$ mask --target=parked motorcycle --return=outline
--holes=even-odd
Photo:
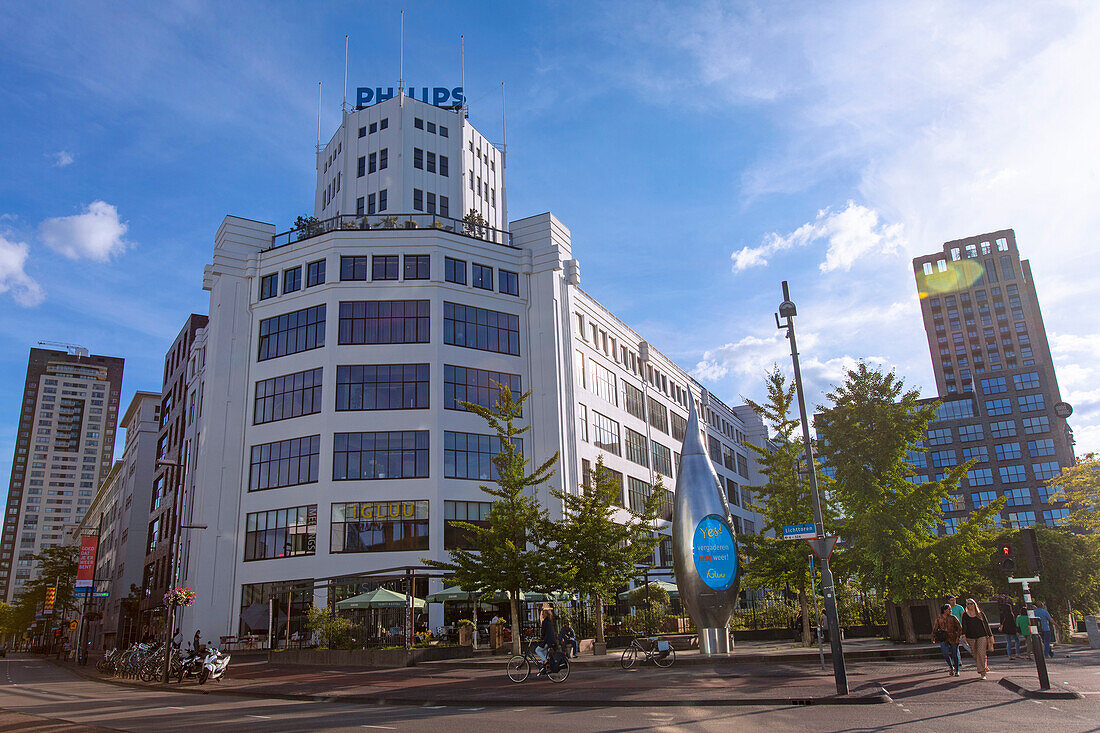
[[[220,680],[223,676],[228,666],[230,659],[230,655],[222,652],[213,646],[209,646],[198,676],[199,685],[203,684],[209,679]]]
[[[198,678],[202,669],[206,657],[206,653],[204,649],[193,649],[189,648],[179,663],[178,667],[175,671],[175,675],[179,683],[182,683],[184,678]]]

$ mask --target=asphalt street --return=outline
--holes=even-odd
[[[924,665],[883,665],[883,677],[895,703],[863,706],[705,707],[639,707],[575,708],[567,707],[387,706],[248,698],[215,693],[197,694],[134,688],[85,679],[36,656],[14,655],[0,661],[0,731],[161,731],[201,729],[205,731],[349,731],[353,730],[448,731],[489,730],[590,731],[680,730],[689,731],[824,731],[842,733],[869,731],[1002,731],[1011,730],[1066,731],[1100,731],[1100,652],[1087,652],[1057,664],[1058,679],[1084,695],[1083,699],[1048,701],[1028,700],[990,681],[941,679]],[[675,696],[675,685],[691,685],[690,675],[679,674],[665,694]],[[579,675],[565,684],[592,685]]]

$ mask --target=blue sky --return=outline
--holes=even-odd
[[[500,141],[500,83],[507,86],[509,212],[512,219],[551,210],[571,229],[585,288],[730,403],[761,395],[761,375],[774,361],[788,367],[790,357],[773,321],[781,280],[789,280],[800,311],[799,330],[809,397],[815,404],[859,357],[896,368],[908,384],[932,396],[934,385],[909,262],[953,239],[1011,226],[1032,264],[1064,396],[1073,406],[1078,452],[1100,449],[1100,328],[1091,294],[1100,289],[1093,237],[1100,231],[1096,75],[1100,68],[1100,8],[1087,2],[628,3],[406,3],[405,78],[410,85],[458,86],[460,33],[466,37],[466,86],[474,125]],[[312,208],[317,81],[324,82],[322,138],[338,125],[345,32],[351,36],[349,87],[393,85],[398,74],[398,3],[207,3],[0,3],[0,376],[0,475],[9,475],[27,350],[40,339],[72,342],[127,359],[123,403],[138,389],[159,389],[162,355],[190,312],[207,312],[201,277],[217,226],[226,213],[273,222],[281,229]]]

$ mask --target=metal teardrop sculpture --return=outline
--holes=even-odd
[[[673,551],[677,586],[681,600],[698,628],[700,650],[704,655],[729,654],[732,644],[727,625],[738,600],[740,570],[734,526],[726,498],[707,453],[700,431],[694,399],[689,395],[689,414],[677,474],[673,521]]]

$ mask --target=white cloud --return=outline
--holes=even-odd
[[[67,151],[62,150],[55,153],[50,156],[53,159],[55,167],[66,167],[74,162],[74,158],[73,154]]]
[[[36,306],[42,302],[45,296],[43,290],[39,284],[24,271],[29,249],[27,243],[12,241],[0,234],[0,293],[10,292],[13,299],[20,305],[27,307]]]
[[[848,271],[857,260],[870,253],[894,254],[903,241],[901,224],[880,224],[878,212],[849,200],[845,209],[835,213],[829,209],[819,211],[814,221],[804,224],[786,236],[770,233],[759,247],[746,247],[732,254],[733,271],[737,273],[751,267],[767,265],[767,256],[781,251],[808,246],[823,241],[827,242],[825,258],[819,265],[820,272],[826,273],[838,270]]]
[[[128,228],[127,224],[120,221],[116,207],[98,199],[86,207],[82,214],[47,219],[39,225],[39,237],[43,243],[70,259],[89,259],[101,262],[109,261],[112,256],[122,253],[130,245],[123,238]]]

